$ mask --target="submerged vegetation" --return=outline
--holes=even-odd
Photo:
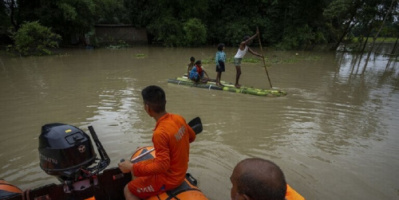
[[[130,45],[124,41],[120,40],[116,43],[117,44],[107,46],[108,49],[115,49],[128,48]]]
[[[274,55],[270,56],[265,56],[265,61],[266,65],[273,64],[294,64],[299,62],[300,61],[317,61],[321,59],[321,57],[320,56],[308,55],[301,55],[297,53],[294,54],[290,56],[278,56]],[[242,63],[262,64],[263,67],[263,63],[262,59],[254,57],[245,57],[242,59]],[[202,64],[207,65],[213,65],[215,62],[214,58],[210,57],[211,58],[202,59]],[[234,64],[234,59],[233,57],[229,57],[225,59],[227,64],[228,63]]]

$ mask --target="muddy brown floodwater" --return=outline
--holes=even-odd
[[[197,179],[200,188],[207,197],[214,200],[229,199],[231,185],[229,178],[236,163],[245,158],[258,157],[272,160],[282,168],[290,185],[308,199],[334,200],[339,199],[398,199],[399,139],[399,71],[397,63],[390,58],[382,55],[373,55],[365,69],[364,56],[347,53],[325,52],[264,52],[270,64],[268,70],[273,87],[286,91],[288,96],[272,98],[194,88],[167,83],[168,79],[183,75],[191,56],[207,61],[204,66],[211,78],[216,78],[215,66],[212,60],[216,52],[216,47],[198,48],[167,48],[140,46],[124,49],[70,50],[60,56],[16,58],[4,55],[0,55],[0,177],[24,189],[39,187],[51,183],[58,183],[57,179],[46,174],[39,168],[38,139],[42,124],[60,122],[74,125],[88,132],[87,126],[93,126],[112,161],[109,167],[116,167],[120,158],[128,158],[137,147],[151,145],[151,135],[155,121],[144,112],[140,92],[146,86],[154,84],[164,87],[167,97],[167,112],[180,114],[188,120],[197,116],[201,116],[204,130],[191,145],[189,171]],[[257,63],[243,63],[241,84],[261,88],[270,88],[261,60]],[[222,80],[233,82],[235,74],[234,64],[229,62],[226,66],[226,72],[222,74]],[[226,52],[228,59],[234,56],[236,49],[228,47]],[[256,58],[248,54],[246,58]]]

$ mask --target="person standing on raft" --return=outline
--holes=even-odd
[[[225,67],[226,55],[224,51],[225,47],[226,46],[222,43],[220,43],[217,48],[218,50],[216,53],[215,59],[216,65],[216,70],[217,74],[216,79],[216,85],[219,86],[223,86],[221,83],[221,78],[222,72],[226,71],[225,70]]]
[[[155,151],[155,158],[135,163],[134,164],[129,160],[118,163],[120,170],[124,173],[132,173],[132,180],[124,188],[125,200],[133,200],[146,199],[177,187],[184,181],[188,167],[190,142],[195,141],[196,135],[192,128],[187,124],[184,118],[179,115],[166,112],[165,108],[166,102],[166,96],[162,88],[153,85],[147,87],[142,90],[142,95],[144,102],[144,108],[148,115],[155,119],[156,123],[152,138]]]
[[[242,42],[241,42],[238,50],[235,56],[234,57],[234,63],[236,67],[236,79],[235,86],[236,88],[240,88],[241,84],[240,86],[239,81],[241,73],[241,63],[242,59],[248,51],[252,54],[259,57],[264,57],[247,46],[252,43],[252,41],[259,33],[258,29],[256,33],[256,34],[251,37],[247,36],[244,37]]]

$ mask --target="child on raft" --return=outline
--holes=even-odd
[[[194,67],[195,63],[193,62],[195,62],[195,58],[193,57],[194,56],[190,57],[190,63],[188,63],[187,68],[187,77],[189,77],[189,74],[193,67]]]
[[[221,81],[221,75],[225,70],[225,65],[226,55],[224,51],[225,45],[222,43],[221,42],[218,46],[218,52],[217,50],[215,58],[216,66],[216,70],[217,74],[216,79],[216,85],[219,86],[223,86],[220,81]]]
[[[205,83],[209,81],[209,77],[206,71],[202,68],[202,64],[201,60],[197,60],[199,61],[196,61],[194,66],[190,72],[189,75],[189,79],[197,83]],[[206,77],[203,76],[206,75]]]

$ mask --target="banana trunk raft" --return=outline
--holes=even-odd
[[[220,82],[224,85],[222,86],[217,86],[214,80],[209,81],[206,83],[196,83],[184,76],[183,77],[179,77],[172,79],[168,79],[168,83],[174,83],[172,84],[182,85],[201,88],[226,91],[238,93],[248,94],[260,96],[278,97],[287,95],[288,94],[284,91],[279,90],[275,89],[261,89],[250,87],[242,86],[239,88],[235,88],[234,84],[222,81]]]

